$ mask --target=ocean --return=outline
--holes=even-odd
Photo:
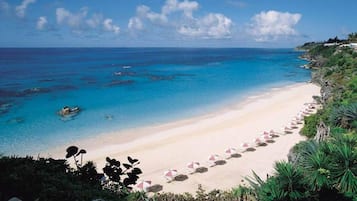
[[[201,115],[212,112],[252,95],[261,93],[274,87],[278,87],[310,80],[310,71],[299,67],[307,62],[297,58],[301,53],[292,49],[208,48],[0,48],[0,155],[36,155],[56,146],[66,146],[77,140],[89,138],[102,133],[158,124]],[[63,118],[56,113],[65,106],[78,107],[82,110],[75,116]]]

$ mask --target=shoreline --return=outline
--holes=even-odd
[[[187,192],[194,193],[200,183],[205,190],[222,189],[228,189],[239,185],[244,177],[250,175],[252,170],[262,177],[272,172],[274,161],[278,160],[287,159],[287,153],[292,146],[305,138],[297,134],[297,129],[290,135],[285,135],[276,139],[274,143],[270,143],[265,147],[257,147],[256,151],[243,153],[241,158],[226,159],[224,152],[226,148],[232,147],[239,148],[240,144],[244,142],[252,143],[253,138],[259,136],[263,131],[273,129],[277,131],[291,120],[296,113],[303,107],[305,102],[312,102],[312,95],[319,95],[319,87],[310,83],[298,83],[279,88],[274,88],[262,94],[248,97],[235,104],[228,105],[218,111],[201,116],[181,120],[153,126],[131,129],[125,131],[101,134],[91,139],[82,140],[74,143],[78,147],[86,149],[88,153],[84,156],[85,161],[91,160],[95,162],[99,171],[104,167],[106,155],[124,161],[127,156],[138,158],[141,163],[138,167],[144,171],[140,179],[152,180],[154,184],[159,184],[163,186],[163,191],[168,192],[180,193]],[[188,179],[180,182],[176,181],[168,183],[163,176],[164,171],[171,168],[179,170],[179,174],[188,175]],[[188,168],[185,167],[187,163],[192,161],[199,161],[201,165],[208,168],[207,172],[200,174],[188,174]],[[208,159],[209,154],[219,154],[227,163],[221,166],[209,168]],[[46,152],[49,156],[63,159],[66,147],[59,147]]]

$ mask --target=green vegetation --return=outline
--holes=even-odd
[[[321,96],[319,100],[324,107],[315,114],[305,118],[305,123],[304,127],[300,132],[310,138],[310,140],[297,144],[291,152],[297,157],[291,157],[291,162],[282,162],[276,163],[276,173],[265,181],[253,173],[253,178],[248,178],[254,190],[257,200],[267,201],[270,200],[309,200],[313,201],[322,200],[357,200],[357,83],[357,52],[350,48],[335,46],[325,46],[321,43],[307,43],[300,47],[308,51],[303,56],[310,60],[310,65],[314,70],[313,77],[313,81],[321,86]],[[329,137],[320,143],[312,139],[317,133],[321,121],[330,128]],[[357,37],[356,33],[350,35],[347,41],[356,41]],[[327,42],[344,42],[331,39]]]
[[[96,199],[117,201],[126,200],[139,200],[147,197],[142,193],[130,193],[130,184],[136,183],[139,174],[141,174],[141,170],[135,166],[139,164],[138,160],[128,157],[128,163],[123,163],[122,167],[120,162],[114,159],[107,158],[108,163],[103,169],[108,178],[107,180],[104,174],[99,174],[94,163],[90,161],[83,165],[83,155],[86,151],[75,146],[69,146],[67,150],[66,158],[73,158],[76,168],[71,168],[66,160],[59,160],[42,158],[34,159],[31,157],[19,158],[21,157],[0,157],[0,200],[8,200],[13,197],[17,197],[24,201],[31,201],[35,200],[44,201],[87,201]],[[81,155],[81,160],[76,159]]]

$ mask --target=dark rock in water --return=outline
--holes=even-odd
[[[55,91],[60,91],[71,90],[75,90],[79,88],[73,85],[55,85],[57,86],[53,86],[51,89]]]
[[[176,77],[173,75],[166,75],[168,76],[160,75],[149,75],[150,80],[155,81],[168,80],[172,80]]]
[[[0,89],[0,97],[16,97],[18,93],[17,91],[13,91],[2,89]]]
[[[108,120],[113,120],[114,116],[109,114],[107,115],[105,115],[105,119]]]
[[[13,105],[14,104],[12,104],[7,101],[0,101],[0,115],[8,113]]]
[[[292,77],[296,76],[296,73],[289,73],[284,75],[286,77]]]
[[[16,117],[11,119],[10,119],[6,121],[6,123],[11,124],[15,124],[24,123],[25,119],[22,117]]]
[[[126,85],[133,84],[134,82],[134,80],[114,80],[116,81],[112,81],[111,83],[104,85],[108,87],[115,86]]]
[[[32,88],[26,89],[18,93],[17,96],[22,97],[24,96],[37,94],[44,93],[49,93],[51,90],[47,88],[45,88],[36,87]]]
[[[196,75],[194,74],[190,74],[186,73],[188,74],[182,73],[177,73],[179,74],[174,74],[171,76],[178,77],[191,77]]]
[[[53,79],[42,79],[38,80],[38,82],[51,82],[55,80]]]

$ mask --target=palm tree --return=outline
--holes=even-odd
[[[247,178],[250,183],[255,190],[258,200],[267,201],[291,201],[308,200],[309,196],[309,186],[305,182],[303,173],[299,166],[295,167],[293,164],[286,162],[277,162],[275,165],[275,169],[276,173],[271,177],[268,178],[265,182],[258,176],[253,172],[254,178]]]
[[[287,194],[286,200],[304,200],[308,197],[309,193],[309,189],[303,178],[304,178],[304,176],[302,170],[298,167],[297,167],[290,163],[284,162],[277,162],[274,168],[276,172],[275,177],[281,189],[288,193]]]
[[[331,167],[329,158],[325,151],[326,147],[325,142],[318,143],[313,140],[309,141],[306,141],[303,148],[299,154],[299,159],[298,157],[297,165],[302,168],[307,182],[311,186],[314,191],[319,191],[323,188],[329,187],[330,183],[330,171]]]
[[[340,192],[344,193],[348,193],[357,194],[357,153],[351,145],[345,142],[340,143],[342,144],[330,144],[332,162],[332,166],[331,173],[334,185]]]
[[[319,191],[323,188],[329,188],[329,187],[331,183],[331,173],[330,169],[331,169],[330,161],[327,155],[325,154],[321,151],[318,151],[310,155],[310,157],[306,158],[303,164],[304,174],[305,172],[307,183],[313,187],[311,188],[315,191]]]

